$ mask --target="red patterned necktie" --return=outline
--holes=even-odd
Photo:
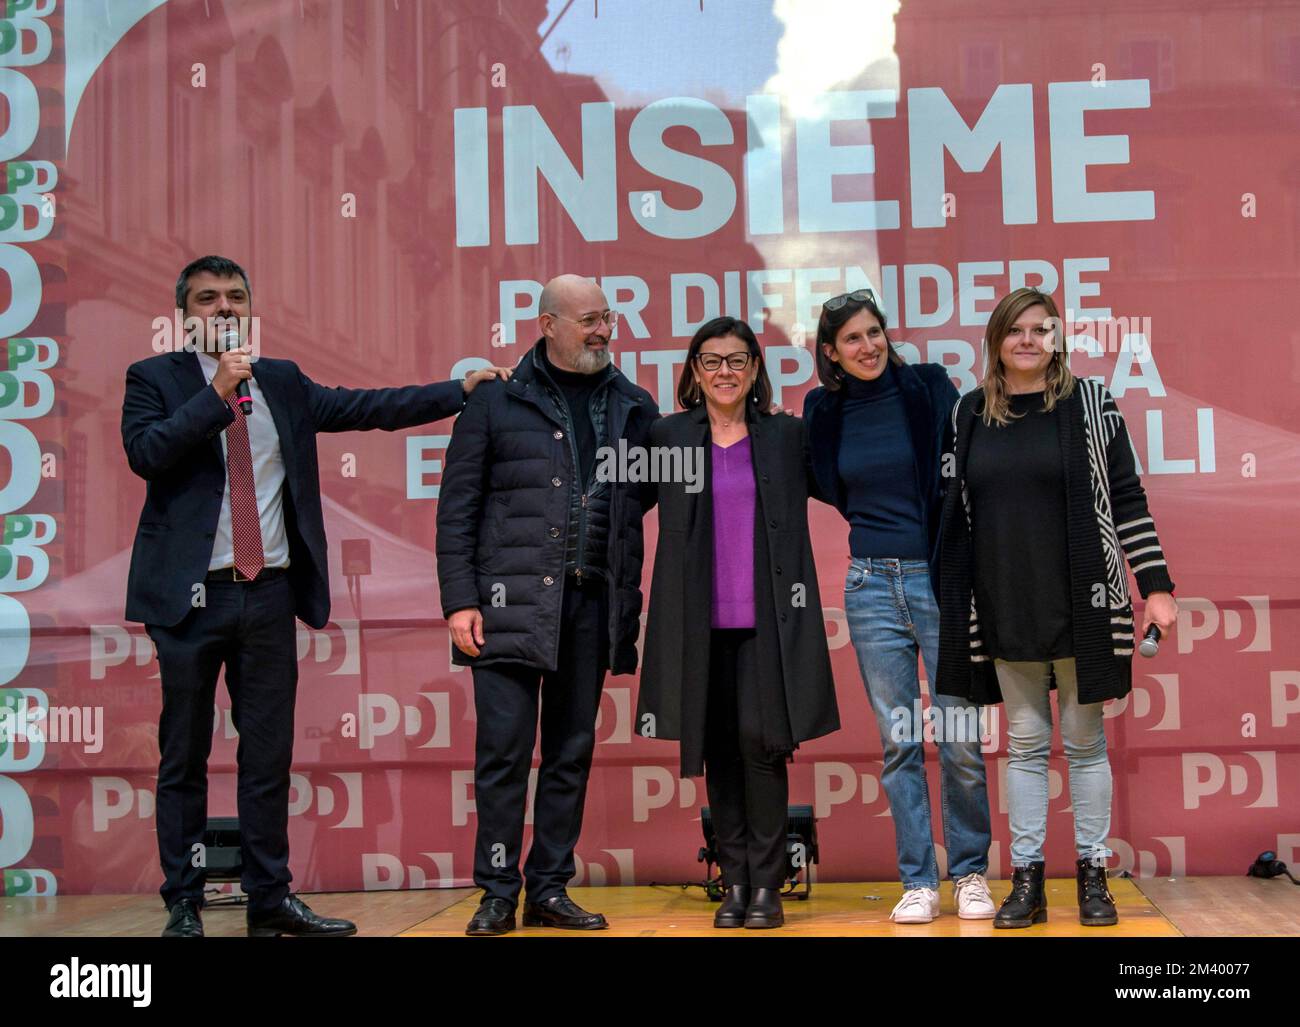
[[[266,564],[254,483],[248,424],[233,394],[228,401],[236,416],[227,430],[227,465],[230,493],[231,522],[235,567],[242,576],[253,579]]]

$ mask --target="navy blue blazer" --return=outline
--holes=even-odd
[[[192,610],[193,586],[206,577],[226,482],[226,468],[219,434],[234,420],[234,412],[206,382],[196,354],[173,351],[145,359],[128,367],[121,425],[123,444],[131,470],[149,483],[133,546],[127,589],[126,620],[168,627],[178,623]],[[330,602],[326,540],[320,495],[315,433],[374,429],[395,430],[442,419],[460,412],[464,402],[461,382],[369,390],[324,387],[310,380],[291,360],[261,358],[253,363],[253,374],[270,407],[279,438],[285,474],[283,505],[296,616],[315,629],[328,622]]]
[[[894,374],[901,393],[912,443],[917,480],[921,485],[922,512],[928,528],[932,587],[937,597],[939,592],[939,538],[948,478],[943,474],[943,455],[953,451],[952,411],[959,397],[945,368],[937,364],[889,365],[888,370]],[[831,392],[820,385],[805,396],[803,415],[806,423],[813,467],[821,494],[848,519],[847,501],[838,471],[838,462],[842,429],[843,389]]]

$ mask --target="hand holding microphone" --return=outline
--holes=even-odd
[[[1172,595],[1167,592],[1152,592],[1147,598],[1147,605],[1144,620],[1145,630],[1144,635],[1138,646],[1138,652],[1145,657],[1153,657],[1158,653],[1160,640],[1168,631],[1172,630],[1176,622],[1178,609]]]
[[[1144,657],[1150,658],[1157,655],[1159,648],[1159,642],[1162,636],[1160,629],[1157,625],[1151,623],[1138,647],[1138,652]]]
[[[212,380],[212,385],[225,402],[233,394],[237,394],[240,407],[245,416],[251,414],[252,403],[248,380],[252,375],[249,359],[251,345],[241,344],[238,331],[232,328],[226,331],[222,338],[223,350],[218,357],[218,369]]]

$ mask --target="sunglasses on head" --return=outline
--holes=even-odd
[[[841,294],[825,301],[823,308],[830,311],[835,311],[841,308],[851,301],[858,302],[869,302],[875,306],[876,299],[872,291],[868,289],[861,289]]]

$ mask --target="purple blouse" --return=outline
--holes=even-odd
[[[755,628],[754,565],[754,530],[756,495],[750,440],[748,436],[726,448],[713,443],[712,451],[713,583],[712,610],[712,628]]]

